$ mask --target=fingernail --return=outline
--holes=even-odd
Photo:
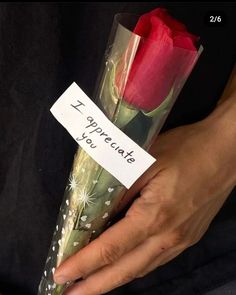
[[[68,280],[68,278],[62,275],[55,275],[54,273],[54,278],[53,276],[55,283],[59,284],[63,284],[67,282]]]

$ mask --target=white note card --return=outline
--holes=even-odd
[[[149,154],[133,141],[109,120],[105,115],[87,95],[82,90],[75,82],[59,97],[50,110],[54,117],[62,124],[81,147],[100,165],[121,182],[126,188],[130,188],[135,181],[157,160]]]

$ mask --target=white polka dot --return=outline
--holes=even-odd
[[[46,261],[47,264],[48,262],[51,258],[52,257],[48,257]]]
[[[87,216],[85,215],[81,217],[81,219],[82,221],[86,221],[87,220]]]
[[[86,224],[85,227],[90,228],[91,228],[91,224],[89,223],[90,224]]]
[[[107,218],[109,214],[106,212],[102,217],[103,219]]]
[[[110,200],[109,200],[104,203],[108,206],[109,206],[111,202]]]

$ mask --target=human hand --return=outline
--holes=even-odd
[[[136,278],[140,278],[159,266],[168,262],[184,250],[197,242],[203,236],[212,220],[223,204],[235,184],[235,175],[231,168],[231,155],[230,146],[223,140],[221,132],[223,126],[208,119],[191,125],[177,128],[160,135],[149,152],[157,158],[157,162],[143,175],[127,193],[119,209],[123,207],[140,190],[140,196],[133,203],[127,212],[124,218],[109,228],[95,240],[67,260],[56,270],[54,276],[56,283],[63,283],[83,277],[83,280],[69,288],[66,292],[67,295],[79,294],[90,295],[105,293]]]

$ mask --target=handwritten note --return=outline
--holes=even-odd
[[[151,156],[112,123],[96,105],[81,89],[78,85],[74,82],[60,97],[54,104],[50,110],[54,116],[67,130],[76,141],[94,160],[122,183],[126,188],[130,188],[135,181],[157,160]]]

